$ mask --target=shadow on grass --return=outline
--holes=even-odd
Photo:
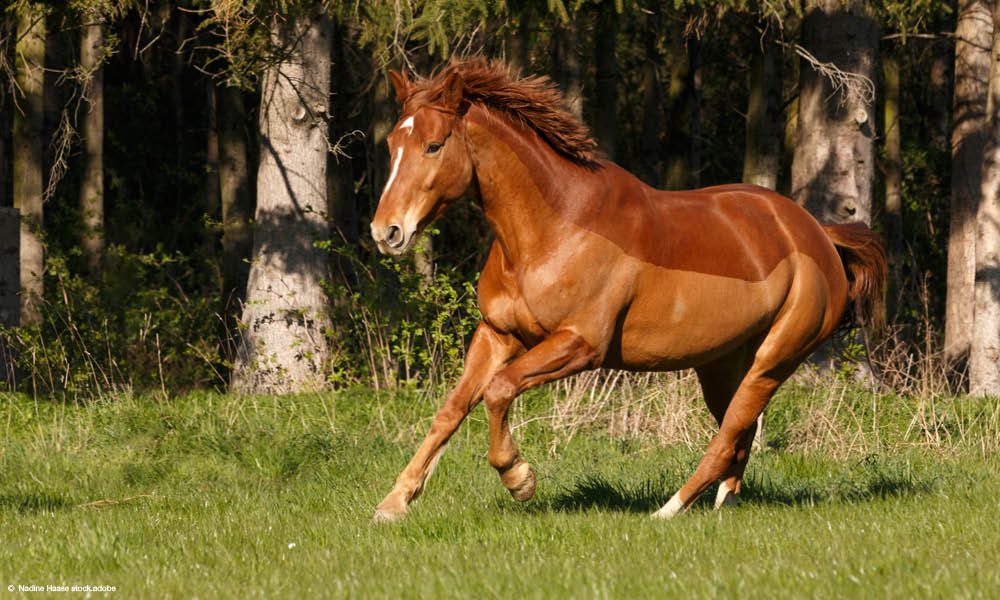
[[[494,504],[495,508],[501,511],[511,511],[532,514],[558,512],[582,512],[595,509],[611,512],[645,513],[656,509],[670,498],[670,488],[665,482],[646,480],[633,488],[621,482],[612,482],[601,476],[588,476],[578,480],[574,486],[552,493],[541,492],[531,501],[522,504],[513,502],[505,495],[499,496]]]
[[[64,497],[56,494],[43,492],[41,493],[14,493],[0,494],[0,510],[12,510],[24,514],[59,510],[73,506],[73,503]]]
[[[942,483],[936,475],[898,469],[877,461],[862,460],[842,470],[801,477],[786,472],[768,473],[750,473],[744,484],[741,501],[751,505],[793,506],[826,503],[862,503],[878,499],[926,495],[941,487]],[[602,476],[587,476],[577,481],[573,486],[551,495],[544,495],[536,502],[523,505],[524,512],[580,512],[593,509],[620,512],[649,513],[658,509],[666,502],[683,481],[673,477],[650,479],[632,485],[622,482],[614,482]],[[711,506],[718,486],[712,485],[699,499],[695,506]]]

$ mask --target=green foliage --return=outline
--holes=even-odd
[[[431,279],[417,272],[411,256],[400,260],[371,257],[366,264],[348,248],[328,242],[318,244],[335,253],[338,259],[352,265],[360,276],[353,281],[326,282],[326,290],[332,301],[336,348],[335,383],[366,383],[378,389],[382,387],[426,385],[432,387],[439,383],[453,381],[461,370],[465,347],[481,317],[476,302],[476,293],[471,282],[458,272],[440,268]]]
[[[219,300],[208,294],[190,295],[187,290],[196,289],[201,266],[186,256],[159,252],[134,254],[117,245],[108,249],[101,282],[90,281],[71,271],[69,257],[53,253],[47,255],[45,281],[46,297],[42,307],[43,321],[37,325],[8,331],[7,335],[18,358],[17,365],[21,375],[21,389],[36,394],[66,393],[74,397],[96,397],[112,389],[181,389],[222,383],[217,370],[222,360],[218,355],[218,320],[216,315]]]

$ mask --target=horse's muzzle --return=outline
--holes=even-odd
[[[371,229],[372,237],[377,244],[380,251],[384,254],[403,254],[407,249],[408,236],[402,226],[395,224],[391,224],[385,227],[378,227],[372,222]]]

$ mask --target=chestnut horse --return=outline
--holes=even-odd
[[[822,226],[793,201],[761,187],[735,184],[675,193],[655,190],[615,164],[595,158],[595,144],[584,125],[562,108],[562,98],[546,77],[512,78],[503,64],[477,58],[454,62],[432,78],[414,80],[393,71],[390,76],[403,110],[388,140],[392,167],[370,229],[382,253],[400,254],[410,250],[421,231],[451,203],[473,188],[496,235],[477,286],[482,319],[470,343],[462,376],[436,414],[426,437],[374,514],[375,521],[401,519],[425,485],[451,435],[474,406],[483,399],[489,421],[489,461],[515,500],[528,500],[535,491],[535,473],[519,453],[509,429],[508,410],[515,397],[526,389],[586,370],[602,367],[642,371],[694,368],[719,429],[693,475],[653,517],[669,518],[687,509],[709,485],[721,480],[715,507],[736,502],[759,416],[778,386],[837,327],[849,303],[871,310],[880,300],[887,269],[884,251],[875,234],[862,224]]]

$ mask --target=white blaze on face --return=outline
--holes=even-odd
[[[388,192],[398,172],[399,165],[401,161],[403,152],[403,148],[399,147],[394,158],[390,176],[387,182],[382,195],[385,196]]]
[[[401,162],[403,151],[402,145],[397,150],[397,151],[394,157],[390,175],[383,192],[383,196],[388,192],[398,172],[398,169]],[[399,129],[407,131],[407,135],[412,134],[414,123],[414,117],[410,116],[399,125]]]

